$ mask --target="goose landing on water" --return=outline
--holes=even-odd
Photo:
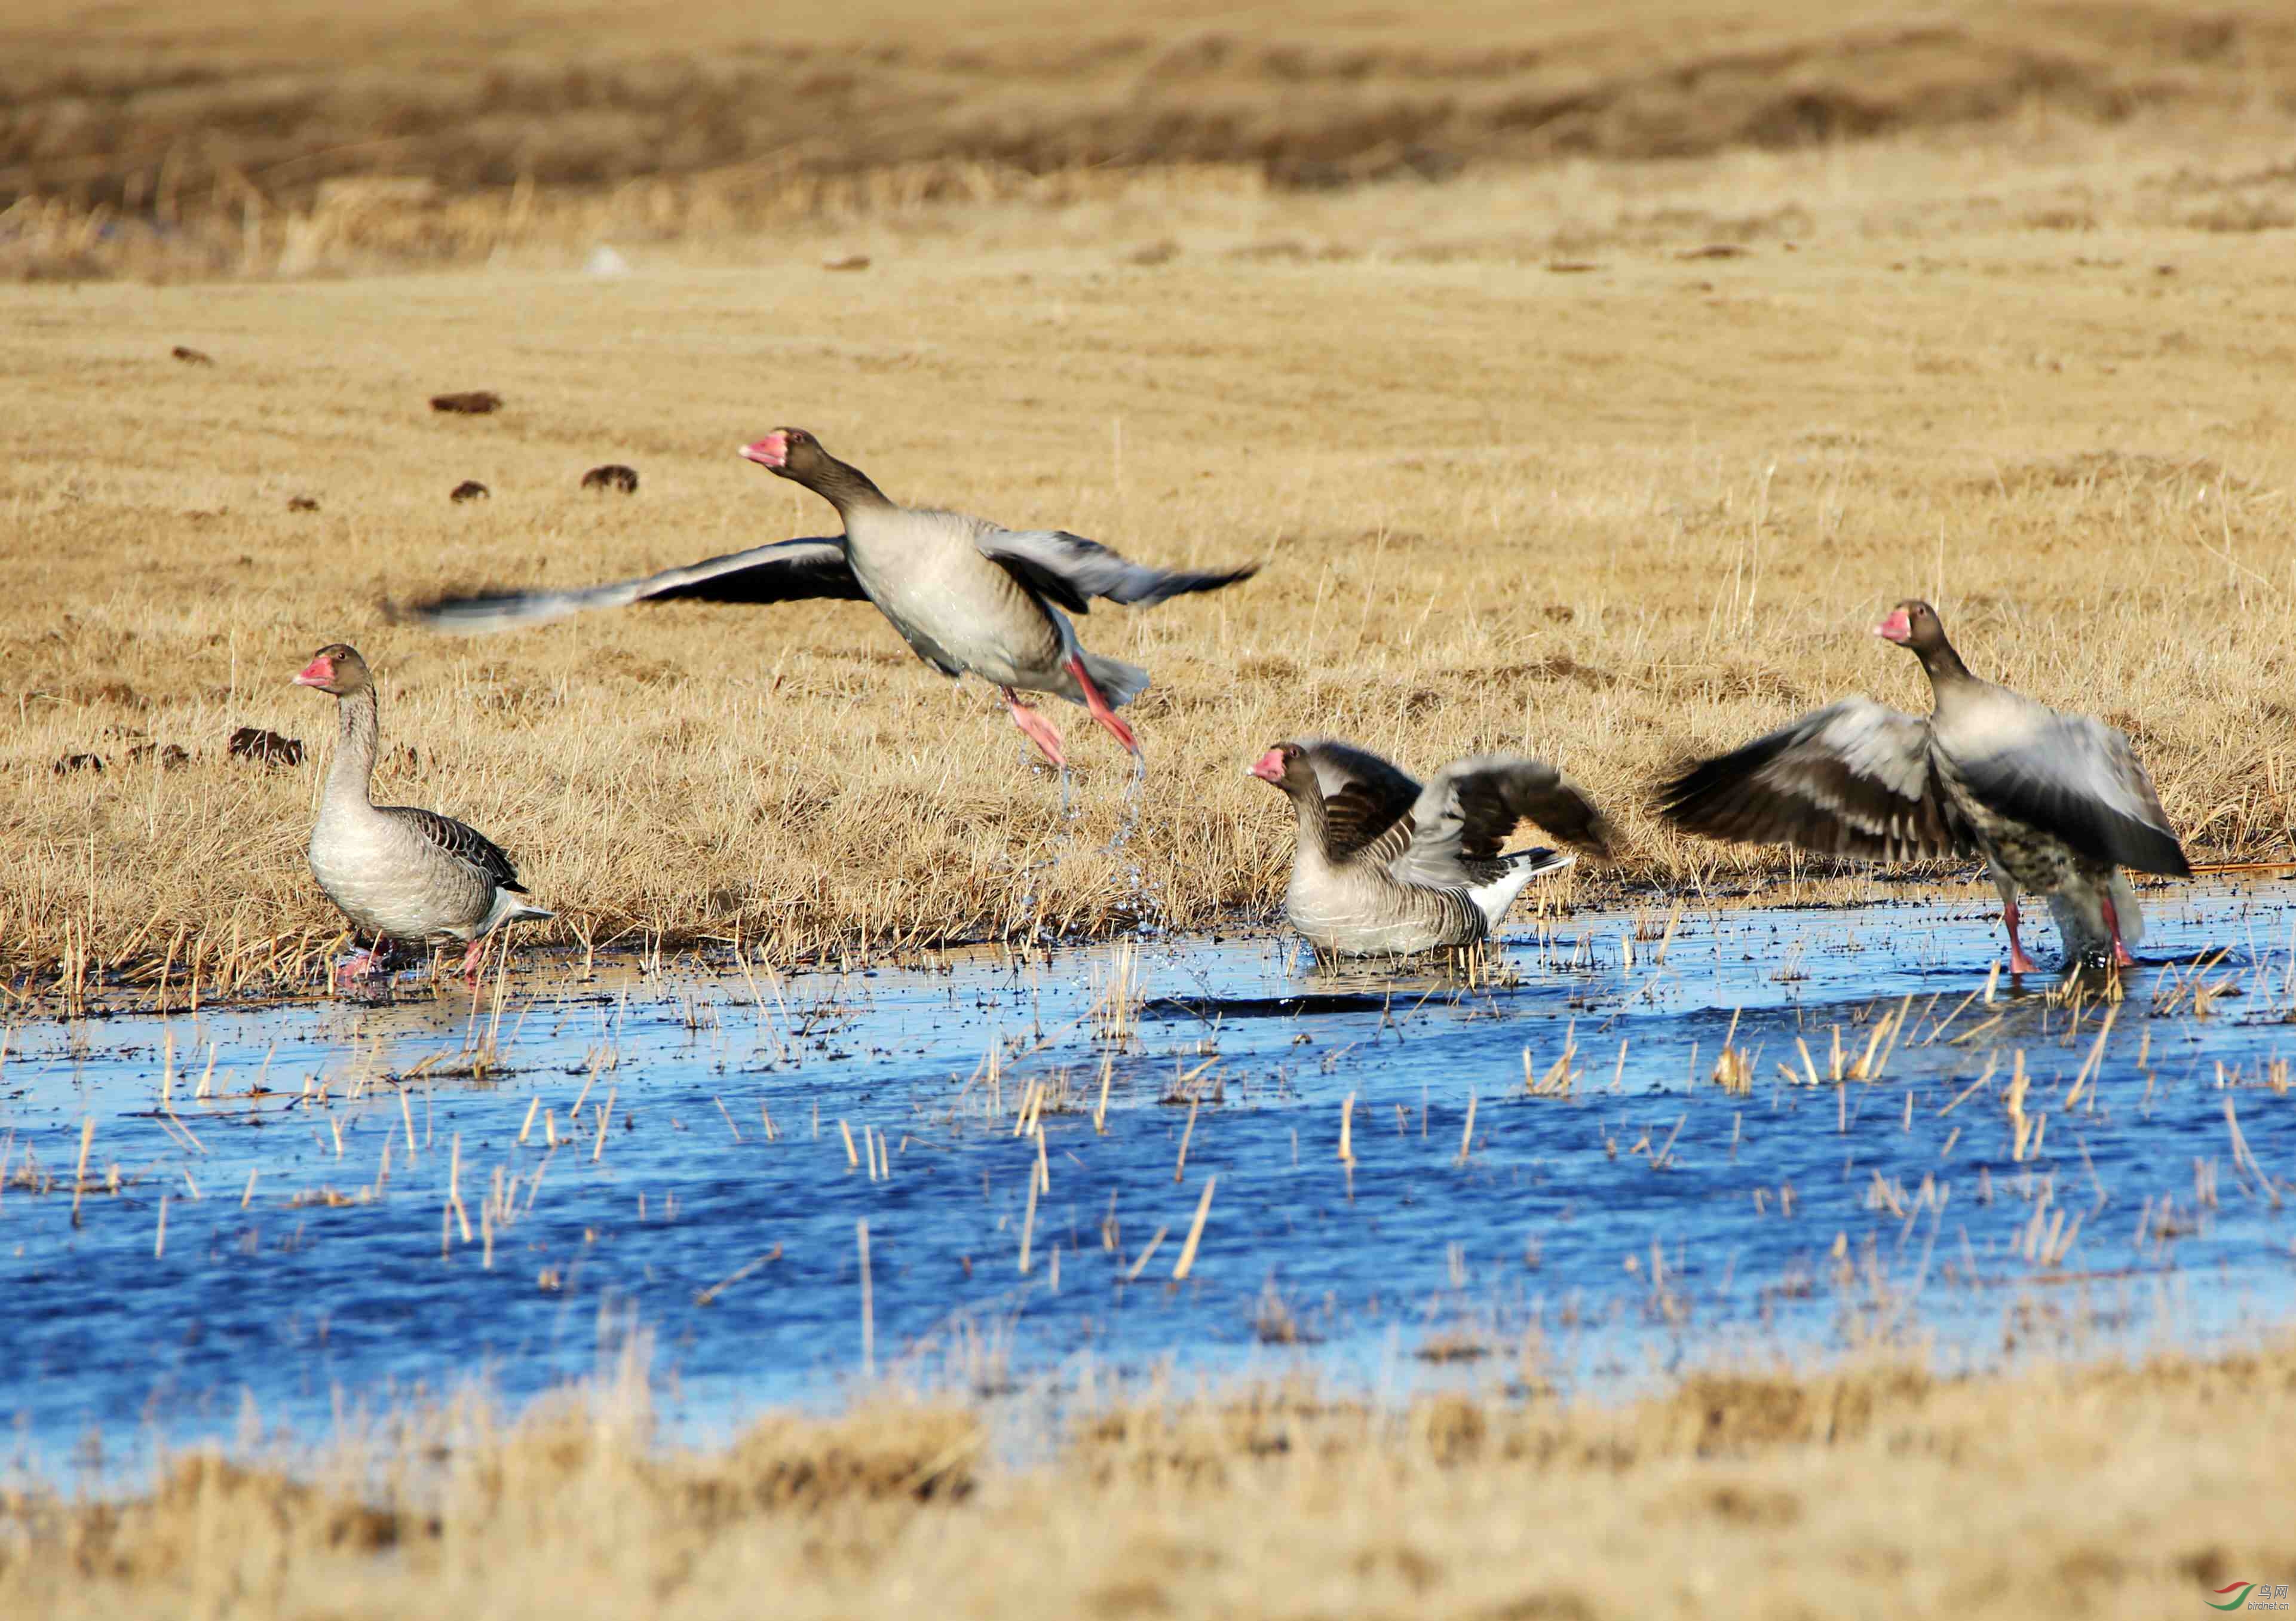
[[[1013,531],[961,513],[896,504],[857,469],[836,459],[806,430],[783,427],[741,448],[741,455],[822,495],[843,520],[843,534],[775,543],[639,578],[585,589],[442,598],[415,609],[416,616],[438,629],[467,632],[496,631],[642,601],[762,602],[824,598],[865,599],[873,603],[924,661],[952,679],[970,672],[996,686],[1015,725],[1064,775],[1066,762],[1061,733],[1046,716],[1021,700],[1020,692],[1047,692],[1082,706],[1144,766],[1136,736],[1115,712],[1147,689],[1146,670],[1083,649],[1067,613],[1087,613],[1092,598],[1145,607],[1181,594],[1222,588],[1250,577],[1257,566],[1205,572],[1165,570],[1131,562],[1108,548],[1065,531]]]
[[[491,931],[509,921],[549,920],[554,913],[529,902],[509,857],[485,836],[459,821],[421,808],[374,806],[368,796],[379,741],[377,695],[370,669],[357,650],[340,643],[322,649],[293,681],[338,698],[340,734],[307,854],[319,886],[356,927],[375,937],[372,948],[344,969],[348,978],[379,970],[389,939],[420,941],[442,935],[469,942],[462,971],[473,975]]]
[[[2019,888],[2047,896],[2070,963],[2102,954],[2124,966],[2144,929],[2141,910],[2120,868],[2188,877],[2191,871],[2148,775],[2124,734],[2092,716],[2065,714],[1972,675],[1950,644],[1931,604],[1909,599],[1890,610],[1874,633],[1914,652],[1930,678],[1934,708],[1926,717],[1905,714],[1862,698],[1848,699],[1804,716],[1728,754],[1693,764],[1661,789],[1660,812],[1685,831],[1730,840],[1791,844],[1822,854],[1893,862],[1976,855],[1985,860],[2001,898],[2013,973],[2036,970],[2020,941]]]
[[[1504,841],[1526,819],[1575,848],[1607,858],[1614,838],[1609,822],[1583,792],[1545,763],[1512,754],[1473,756],[1445,766],[1423,787],[1382,757],[1333,739],[1308,738],[1273,745],[1248,771],[1285,792],[1296,809],[1297,843],[1285,902],[1285,920],[1323,955],[1406,955],[1486,940],[1530,879],[1570,865],[1577,856],[1546,847],[1501,855]]]

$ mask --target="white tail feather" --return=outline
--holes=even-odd
[[[507,923],[529,921],[550,921],[555,916],[554,913],[526,899],[516,892],[506,889],[497,889],[488,913],[479,927],[478,934],[483,936]]]
[[[1578,857],[1573,854],[1541,848],[1506,857],[1512,864],[1508,872],[1492,882],[1468,889],[1469,897],[1481,912],[1488,926],[1495,929],[1515,898],[1533,878],[1571,866]]]

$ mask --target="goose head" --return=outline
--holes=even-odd
[[[1925,601],[1909,599],[1898,602],[1873,630],[1876,635],[1920,654],[1933,653],[1946,645],[1945,633],[1935,610]]]
[[[1314,769],[1303,747],[1297,742],[1284,741],[1272,746],[1254,763],[1247,768],[1247,774],[1266,782],[1295,798],[1311,788],[1315,781]]]
[[[810,486],[816,484],[832,469],[840,465],[824,450],[815,435],[801,428],[782,427],[742,447],[740,455],[783,477]]]
[[[360,653],[351,646],[338,643],[322,648],[293,679],[293,684],[308,686],[340,697],[371,687],[373,684],[370,669]]]

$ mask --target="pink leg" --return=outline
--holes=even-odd
[[[2038,972],[2037,966],[2022,949],[2018,934],[2021,914],[2014,900],[2005,900],[2003,916],[2009,940],[2012,974]]]
[[[1036,745],[1053,765],[1064,769],[1066,765],[1060,733],[1037,709],[1022,702],[1012,688],[1006,687],[999,690],[1014,723]]]
[[[1090,677],[1081,659],[1072,655],[1066,662],[1066,667],[1076,677],[1085,694],[1087,707],[1093,719],[1113,735],[1131,753],[1138,757],[1142,751],[1133,731],[1114,711]]]
[[[2134,966],[2134,961],[2122,938],[2115,904],[2108,894],[2102,901],[2103,915],[2111,936],[2113,961],[2117,966]]]
[[[386,938],[378,937],[370,950],[343,964],[337,971],[338,980],[357,979],[380,971],[385,958]]]
[[[480,965],[483,961],[488,944],[488,937],[481,937],[470,942],[461,966],[461,972],[467,980],[475,983]]]

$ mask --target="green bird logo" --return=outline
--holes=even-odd
[[[2219,1594],[2231,1593],[2232,1597],[2220,1603],[2211,1600],[2203,1601],[2212,1609],[2224,1611],[2234,1610],[2243,1604],[2254,1586],[2255,1583],[2232,1583],[2213,1591]]]

